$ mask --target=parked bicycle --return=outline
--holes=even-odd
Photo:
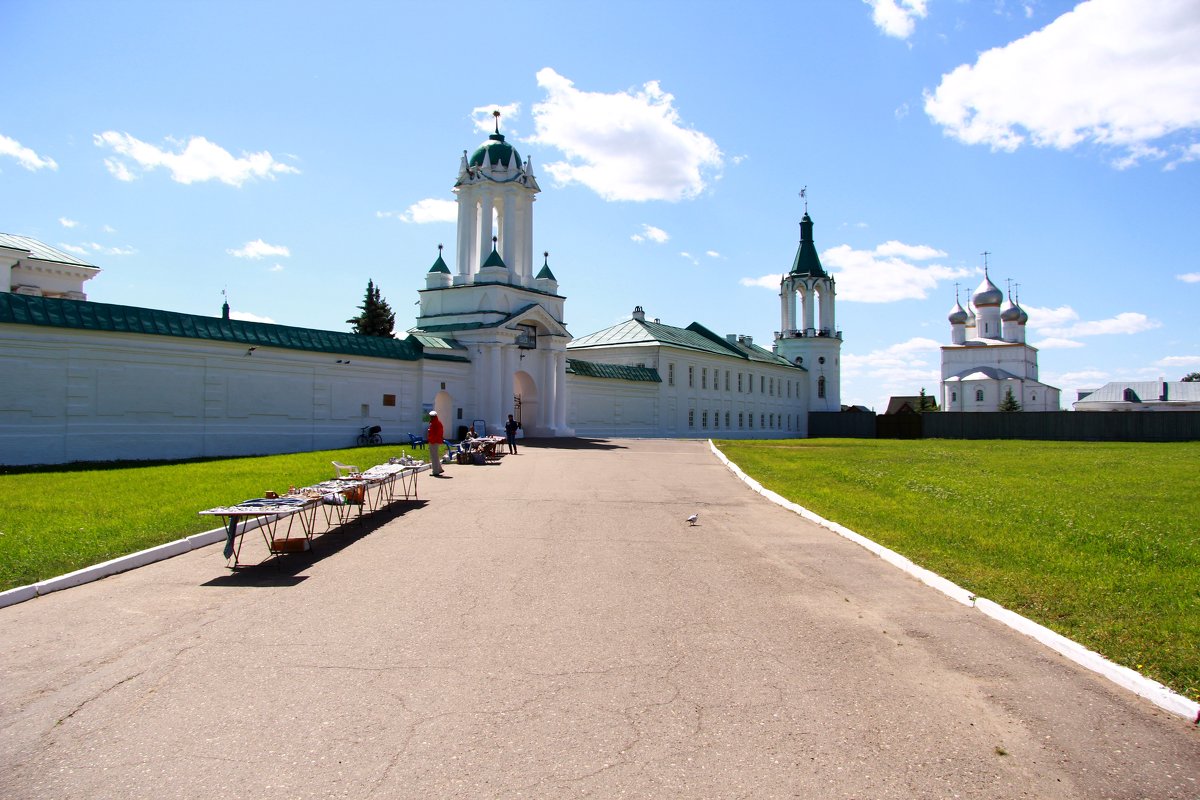
[[[370,425],[361,427],[361,431],[357,439],[357,444],[361,446],[368,445],[376,445],[384,443],[381,436],[381,427],[377,425],[373,426]]]

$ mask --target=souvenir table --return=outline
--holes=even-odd
[[[198,512],[202,515],[222,516],[227,538],[224,553],[226,559],[233,559],[232,568],[237,569],[245,532],[256,522],[269,551],[274,554],[307,549],[312,538],[315,525],[317,508],[321,503],[319,498],[290,496],[247,500],[232,506],[218,507]],[[296,519],[300,520],[301,536],[291,537],[293,524]],[[277,537],[281,521],[287,519],[282,538]]]

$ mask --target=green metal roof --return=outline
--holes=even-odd
[[[68,264],[95,269],[99,268],[78,258],[31,238],[19,235],[0,233],[0,246],[14,249],[28,251],[34,257],[41,260]]]
[[[816,277],[828,277],[828,273],[822,267],[813,239],[812,230],[814,224],[806,212],[801,221],[801,241],[790,273],[794,275],[806,275]]]
[[[548,265],[548,252],[545,257],[544,265],[536,276],[536,279],[542,279],[557,280]]]
[[[481,266],[484,267],[496,267],[507,268],[504,262],[494,246],[491,253]]]
[[[202,316],[175,312],[84,301],[0,293],[0,323],[31,325],[60,328],[169,336],[259,346],[411,361],[424,357],[420,343],[413,338],[396,339]]]
[[[675,347],[729,357],[803,370],[765,348],[740,342],[731,342],[695,321],[685,329],[645,320],[630,319],[604,330],[575,339],[567,347],[571,351],[613,346],[636,345]]]
[[[450,270],[443,259],[441,252],[441,248],[439,246],[439,254],[437,259],[429,270],[429,273],[441,273],[450,274]]]
[[[661,383],[661,378],[656,370],[651,368],[634,366],[606,364],[567,358],[566,363],[566,373],[582,376],[607,379],[617,379],[631,381]]]

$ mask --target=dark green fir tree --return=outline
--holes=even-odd
[[[362,314],[346,321],[353,326],[353,333],[365,335],[393,338],[394,333],[395,315],[386,300],[382,298],[379,288],[373,284],[373,280],[369,280],[363,304],[359,308]]]
[[[1018,412],[1023,409],[1019,401],[1017,401],[1012,392],[1011,388],[1008,388],[1005,397],[999,405],[998,410],[1002,412]]]

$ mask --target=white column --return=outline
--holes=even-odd
[[[790,331],[799,328],[797,312],[797,295],[794,283],[789,281],[788,309],[789,325]]]
[[[528,283],[532,285],[535,264],[533,246],[533,216],[532,205],[535,198],[531,192],[522,192],[521,199],[522,239],[524,250],[525,273],[528,279]]]
[[[803,303],[803,327],[806,333],[815,328],[814,319],[814,300],[813,296],[814,290],[810,287],[805,285],[802,299]]]
[[[475,206],[474,193],[465,187],[459,190],[458,201],[458,212],[456,258],[456,273],[465,279],[470,273],[470,268],[475,216]]]
[[[489,255],[492,248],[492,235],[493,197],[488,194],[483,194],[480,200],[480,209],[478,227],[479,235],[477,239],[479,249],[477,257],[471,265],[472,274],[477,273],[482,263]]]
[[[785,280],[781,285],[780,295],[781,311],[780,336],[786,335],[786,331],[790,329],[788,296],[789,292],[788,285],[788,281]]]
[[[489,354],[489,384],[490,390],[485,418],[487,421],[489,432],[495,432],[491,429],[505,418],[501,416],[502,365],[502,354],[500,346],[496,344],[487,345]]]
[[[503,348],[504,358],[501,392],[501,405],[502,415],[499,421],[506,422],[508,413],[512,413],[512,407],[514,391],[514,374],[520,367],[521,360],[519,356],[520,352],[516,346],[507,346]]]
[[[515,206],[515,193],[510,189],[504,192],[501,199],[501,204],[502,215],[500,219],[500,242],[503,248],[500,254],[514,276],[519,268],[519,259],[520,244],[517,232],[518,215]]]
[[[555,385],[554,395],[555,411],[555,433],[563,434],[567,429],[567,407],[565,371],[566,350],[559,350],[554,352],[555,369],[554,373]]]

